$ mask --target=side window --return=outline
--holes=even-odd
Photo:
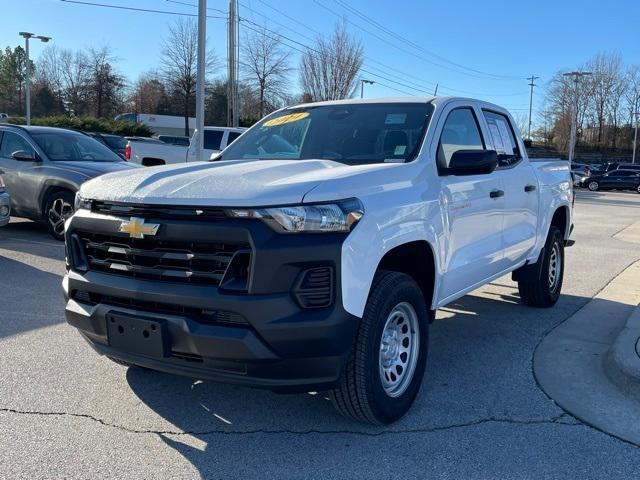
[[[238,138],[241,134],[241,132],[229,132],[228,137],[227,145],[231,144],[232,142]]]
[[[10,158],[14,152],[22,150],[28,152],[34,152],[34,150],[28,142],[24,138],[17,134],[13,132],[4,132],[0,146],[0,156]]]
[[[459,108],[450,112],[444,125],[438,148],[438,162],[441,167],[447,168],[453,154],[459,150],[484,150],[484,145],[480,131],[473,111],[469,108]]]
[[[220,150],[220,148],[224,132],[219,130],[205,130],[204,133],[204,146],[203,144],[204,149],[215,150]]]
[[[490,111],[482,111],[487,122],[493,145],[498,155],[498,166],[503,167],[512,165],[518,162],[521,158],[517,142],[511,125],[508,118],[501,114]]]

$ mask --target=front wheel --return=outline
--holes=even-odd
[[[588,189],[591,191],[597,191],[599,188],[599,183],[596,181],[590,181],[588,184]]]
[[[537,263],[523,267],[518,276],[518,287],[521,298],[524,304],[537,307],[551,307],[556,303],[560,295],[564,272],[564,242],[562,234],[557,227],[551,226],[543,249]]]
[[[402,273],[382,271],[376,274],[357,336],[354,348],[338,386],[330,393],[336,409],[343,415],[358,421],[374,424],[389,424],[401,418],[409,409],[417,396],[425,370],[428,346],[428,327],[431,314],[421,290],[412,278]]]
[[[69,191],[64,190],[55,192],[50,195],[46,203],[45,210],[45,217],[49,232],[53,238],[60,241],[64,240],[64,225],[66,220],[74,214],[74,195]]]
[[[640,195],[640,183],[636,188],[637,193],[639,193]]]

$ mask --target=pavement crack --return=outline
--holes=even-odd
[[[377,437],[389,435],[416,434],[434,433],[463,428],[468,428],[493,423],[523,426],[550,425],[583,426],[581,422],[576,421],[569,415],[565,413],[550,418],[525,420],[506,417],[488,417],[470,421],[440,426],[403,429],[393,429],[368,431],[364,430],[326,430],[308,429],[304,430],[286,429],[263,429],[241,430],[216,429],[183,431],[183,430],[136,429],[109,422],[89,414],[58,411],[47,412],[9,408],[0,408],[0,413],[23,415],[58,417],[67,417],[91,420],[101,425],[134,434],[151,434],[173,436],[241,435],[272,434],[307,435],[313,434],[320,435],[337,435],[341,434],[368,437]]]

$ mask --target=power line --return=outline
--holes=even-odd
[[[397,33],[378,22],[347,3],[343,0],[334,0],[334,2],[343,7],[343,8],[356,15],[366,22],[390,36],[400,41],[404,44],[408,44],[418,50],[454,66],[464,69],[477,74],[493,77],[496,79],[521,79],[521,76],[495,74],[475,69],[450,60],[415,43],[408,38]]]
[[[89,2],[85,1],[75,0],[58,0],[65,3],[83,5],[88,6],[108,8],[141,12],[175,15],[182,16],[197,17],[197,14],[192,14],[186,13],[152,9],[131,7],[110,4]],[[207,16],[207,18],[219,19],[224,18],[226,19],[226,17],[216,16]]]
[[[339,13],[327,6],[323,4],[318,0],[314,0],[314,3],[338,17],[343,19],[348,23],[391,46],[425,62],[460,74],[482,79],[490,79],[495,80],[499,79],[506,80],[512,80],[521,79],[521,77],[505,78],[492,74],[483,73],[478,74],[462,71],[447,65],[442,64],[426,58],[391,41],[379,35],[344,17]],[[470,70],[473,70],[467,67],[461,67]],[[430,52],[431,56],[436,54]],[[403,39],[403,43],[407,42]],[[448,63],[454,63],[449,61],[448,61]]]

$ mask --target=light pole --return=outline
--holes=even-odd
[[[26,66],[25,71],[25,95],[26,109],[25,113],[26,115],[26,123],[28,127],[31,123],[31,117],[30,94],[30,69],[29,46],[29,39],[34,38],[38,39],[45,43],[52,39],[51,37],[36,35],[32,33],[26,32],[19,32],[19,35],[23,37],[25,40]]]
[[[562,75],[566,77],[573,76],[575,100],[573,107],[570,140],[568,160],[570,169],[572,164],[574,156],[577,131],[578,100],[578,85],[582,77],[592,75],[592,72],[572,71]]]
[[[360,98],[362,99],[364,94],[364,83],[372,85],[376,82],[369,80],[365,79],[361,79],[361,94]]]
[[[639,111],[635,113],[636,119],[635,130],[633,146],[633,150],[632,163],[635,164],[637,146],[638,132],[638,125],[640,122],[640,111]]]
[[[209,160],[202,158],[204,135],[204,122],[205,106],[204,95],[205,91],[204,86],[205,79],[206,51],[206,18],[207,0],[199,0],[198,9],[197,51],[196,89],[196,133],[195,138],[196,160]]]

